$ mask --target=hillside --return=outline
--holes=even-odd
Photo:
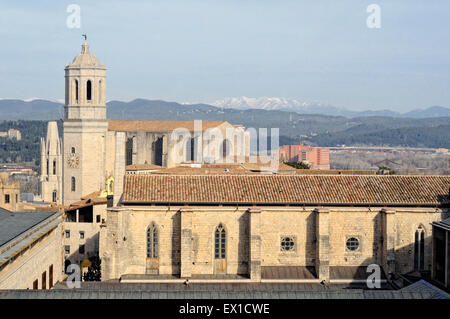
[[[185,105],[174,102],[169,102],[154,100],[137,99],[130,102],[113,101],[107,102],[109,119],[141,120],[223,120],[233,123],[255,128],[280,128],[280,145],[288,144],[301,141],[320,146],[355,145],[380,145],[439,148],[438,147],[450,148],[450,117],[410,118],[382,116],[362,116],[350,118],[338,116],[307,114],[274,110],[250,109],[227,109],[204,104]],[[60,119],[63,115],[63,105],[56,102],[37,100],[27,102],[19,100],[0,100],[0,131],[5,131],[9,128],[21,129],[23,140],[18,142],[0,138],[0,161],[39,160],[39,138],[45,135],[46,121]],[[11,120],[23,119],[17,122]],[[434,110],[439,113],[439,108]]]

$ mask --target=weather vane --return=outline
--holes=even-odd
[[[86,42],[87,40],[87,35],[86,34],[82,34],[82,37],[86,38],[85,39]]]

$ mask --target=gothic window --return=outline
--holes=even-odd
[[[295,247],[295,242],[293,237],[283,237],[281,240],[281,250],[284,251],[293,251]]]
[[[53,175],[56,175],[56,160],[54,160],[53,163]]]
[[[425,231],[423,226],[419,226],[415,233],[414,252],[414,269],[417,270],[424,270],[424,249]]]
[[[186,146],[186,161],[194,161],[195,158],[194,153],[194,147],[195,143],[194,142],[194,138],[191,138],[187,141]]]
[[[49,173],[49,161],[47,158],[46,165],[47,163],[46,168],[46,174],[48,177]]]
[[[86,97],[89,102],[92,98],[92,83],[89,79],[87,82],[86,89],[87,89],[86,93]]]
[[[229,140],[225,139],[226,140],[223,140],[221,147],[221,155],[223,159],[227,157],[227,156],[231,154],[231,144]]]
[[[133,163],[133,138],[128,138],[126,144],[126,165],[132,165]]]
[[[71,191],[74,192],[76,191],[76,179],[77,178],[73,177],[71,179]]]
[[[346,246],[347,250],[352,251],[354,251],[358,249],[359,247],[359,240],[357,238],[353,237],[349,238],[348,238],[346,242]]]
[[[75,147],[72,147],[71,149],[71,153],[74,154],[75,154]]]
[[[56,202],[57,200],[57,192],[55,189],[52,194],[52,202]]]
[[[78,103],[79,95],[79,93],[78,80],[75,80],[75,97],[76,103]]]
[[[147,231],[147,258],[158,258],[158,231],[156,226],[153,222],[149,227]]]
[[[222,224],[219,224],[215,231],[215,259],[225,259],[226,257],[226,231]]]

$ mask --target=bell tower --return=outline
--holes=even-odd
[[[106,68],[90,50],[89,45],[86,40],[82,45],[81,53],[76,56],[71,63],[65,67],[65,112],[63,124],[63,180],[63,203],[67,205],[81,199],[81,197],[100,190],[104,187],[105,176],[105,142],[108,125],[106,118]]]

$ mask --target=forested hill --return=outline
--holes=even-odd
[[[40,161],[40,138],[46,136],[47,121],[26,121],[21,120],[17,121],[0,121],[0,132],[6,131],[12,128],[20,130],[22,138],[19,142],[18,140],[0,137],[0,163],[21,162],[34,162],[34,164],[38,165]],[[61,133],[61,121],[59,121],[60,131]]]

